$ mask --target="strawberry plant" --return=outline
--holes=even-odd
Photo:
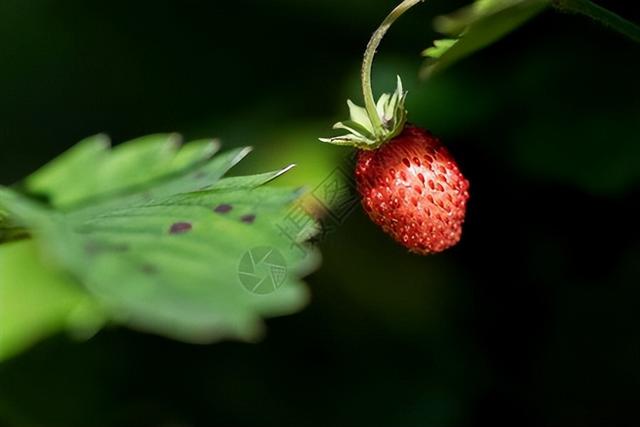
[[[195,2],[6,1],[0,2],[0,254],[0,426],[146,426],[359,425],[464,427],[487,424],[588,427],[637,425],[635,392],[640,386],[637,349],[640,237],[640,149],[637,118],[640,113],[640,44],[634,44],[636,27],[603,6],[638,22],[640,5],[630,1],[436,0],[417,2],[352,0]],[[384,19],[361,65],[371,31]],[[327,124],[341,122],[330,136]]]
[[[456,162],[439,140],[423,129],[407,124],[406,93],[398,76],[396,91],[392,94],[384,93],[376,103],[372,90],[371,79],[373,60],[381,41],[393,23],[407,11],[425,0],[404,0],[390,13],[373,35],[365,52],[361,73],[361,81],[365,107],[361,107],[348,100],[350,119],[335,124],[333,129],[346,130],[348,134],[320,140],[331,144],[354,147],[359,150],[355,170],[356,179],[363,206],[370,218],[397,241],[413,252],[424,255],[440,252],[454,245],[460,240],[469,196],[469,183],[460,171]],[[437,30],[454,38],[437,40],[423,53],[428,59],[422,71],[423,76],[427,77],[471,53],[494,42],[552,4],[560,9],[585,14],[613,27],[634,40],[640,41],[640,33],[636,26],[586,0],[551,1],[547,0],[478,0],[471,5],[451,15],[439,17],[435,22]]]
[[[187,342],[212,343],[226,338],[254,342],[264,332],[264,319],[295,312],[308,303],[308,291],[301,280],[319,265],[319,254],[307,241],[318,231],[314,218],[306,217],[306,226],[293,237],[284,235],[277,225],[302,195],[301,190],[272,186],[273,182],[291,167],[255,175],[227,176],[228,172],[251,152],[249,148],[238,148],[219,153],[218,141],[195,141],[182,145],[179,136],[159,133],[111,148],[109,140],[101,134],[87,139],[17,184],[0,188],[0,360],[16,355],[47,336],[65,330],[79,338],[87,338],[113,323]],[[334,126],[347,134],[323,139],[327,143],[358,148],[355,177],[362,204],[370,219],[412,252],[425,255],[440,252],[456,244],[461,238],[470,184],[441,141],[419,126],[407,124],[406,93],[399,77],[395,92],[382,94],[376,103],[371,85],[373,58],[384,36],[393,23],[420,0],[404,0],[391,12],[369,43],[362,66],[363,108],[349,101],[350,118]],[[430,77],[502,37],[548,7],[589,16],[636,41],[640,40],[637,26],[587,0],[479,0],[464,9],[436,19],[435,28],[445,36],[424,51],[423,77]],[[240,284],[238,266],[256,248],[269,248],[281,255],[283,266],[269,265],[274,276],[285,278],[276,292],[260,294],[250,292]]]
[[[292,241],[277,228],[278,221],[301,194],[296,190],[264,186],[291,168],[250,176],[225,177],[226,173],[250,152],[250,148],[235,149],[217,155],[218,141],[195,141],[182,145],[177,135],[153,135],[110,149],[107,137],[99,135],[87,139],[27,178],[15,189],[0,187],[4,244],[0,246],[0,322],[3,326],[0,336],[0,357],[7,357],[25,348],[38,339],[61,328],[68,328],[75,336],[90,336],[106,324],[113,322],[186,341],[204,343],[226,338],[254,340],[262,333],[262,317],[290,313],[305,305],[308,295],[298,278],[312,270],[317,263],[317,256],[310,247],[301,252],[298,248],[313,232],[294,236],[299,241]],[[289,272],[286,283],[275,294],[257,295],[246,291],[238,282],[238,262],[246,251],[263,246],[273,248],[283,255]],[[46,197],[47,204],[28,198],[23,193]]]
[[[374,34],[366,49],[361,75],[365,109],[349,101],[350,120],[335,124],[333,128],[347,130],[349,134],[320,140],[333,144],[351,146],[360,150],[357,158],[355,175],[363,206],[371,219],[396,240],[413,252],[425,255],[442,251],[454,245],[460,240],[467,202],[469,184],[459,170],[456,162],[438,140],[422,129],[406,124],[405,93],[399,76],[395,94],[384,94],[375,102],[371,85],[371,73],[374,55],[383,37],[392,24],[408,9],[421,1],[416,0],[403,2],[393,10]]]

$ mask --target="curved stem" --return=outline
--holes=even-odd
[[[369,42],[366,49],[362,66],[361,77],[362,87],[366,109],[370,120],[373,126],[376,136],[379,136],[382,126],[380,118],[377,112],[376,105],[372,89],[371,78],[371,74],[374,57],[381,41],[393,23],[408,10],[415,5],[425,0],[405,0],[395,8],[386,18],[375,32]]]
[[[623,34],[636,42],[640,42],[640,27],[633,23],[610,11],[588,0],[553,0],[553,3],[556,8],[564,11],[582,14],[588,16],[597,21]]]

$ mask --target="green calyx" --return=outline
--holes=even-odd
[[[350,100],[347,101],[350,115],[350,119],[336,123],[332,128],[346,130],[347,134],[329,138],[320,138],[320,141],[337,145],[352,146],[360,149],[373,150],[392,139],[401,133],[405,125],[407,114],[405,107],[405,101],[407,93],[403,88],[401,80],[398,75],[396,91],[392,94],[382,94],[375,106],[375,111],[379,124],[374,123],[366,108],[357,105]]]
[[[360,149],[373,150],[392,139],[401,133],[405,125],[407,113],[405,106],[406,93],[403,89],[400,77],[398,78],[396,91],[392,94],[385,93],[375,102],[371,82],[371,75],[373,60],[380,43],[392,24],[410,8],[425,0],[404,0],[388,15],[373,35],[367,46],[364,57],[361,74],[362,90],[366,107],[358,106],[349,100],[350,120],[340,122],[334,125],[334,129],[343,129],[349,131],[345,135],[329,138],[321,138],[320,141],[340,145],[353,146]]]

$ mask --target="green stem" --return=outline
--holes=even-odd
[[[640,43],[640,27],[633,23],[610,11],[588,0],[553,0],[554,6],[559,10],[581,14],[585,15],[619,32],[634,41]]]
[[[362,87],[366,109],[370,120],[373,126],[376,136],[380,136],[382,127],[382,123],[376,109],[376,105],[372,89],[371,78],[371,74],[374,57],[381,41],[393,23],[408,10],[412,7],[425,0],[405,0],[395,8],[386,18],[375,32],[369,42],[366,49],[362,66],[361,77]]]

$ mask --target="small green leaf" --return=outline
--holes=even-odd
[[[427,59],[421,72],[422,76],[426,78],[475,52],[492,44],[542,11],[550,4],[550,0],[476,0],[473,4],[454,13],[436,18],[434,22],[437,31],[446,34],[449,38],[436,40],[433,47],[427,49],[422,53]]]
[[[459,39],[442,39],[434,41],[434,46],[426,49],[423,53],[423,55],[430,58],[437,59],[443,55],[457,43]]]
[[[301,308],[308,300],[307,291],[299,279],[317,265],[318,255],[302,242],[317,228],[315,223],[304,211],[296,220],[305,222],[291,236],[284,232],[289,213],[300,195],[298,191],[262,186],[291,168],[254,176],[223,178],[224,174],[251,151],[245,148],[226,152],[201,165],[156,181],[146,186],[128,186],[132,182],[139,183],[142,179],[118,167],[112,176],[120,178],[118,188],[130,188],[121,194],[78,202],[80,207],[62,212],[46,208],[8,189],[0,187],[0,206],[32,229],[37,242],[46,254],[78,280],[115,321],[143,330],[191,342],[210,342],[224,338],[254,340],[261,334],[264,317],[291,313]],[[271,263],[271,270],[251,273],[241,271],[254,252],[263,253],[266,247],[271,258],[282,260],[280,265]],[[275,289],[259,293],[243,279],[254,279],[262,274]],[[62,200],[68,200],[60,186],[47,187]],[[57,182],[69,182],[62,173]],[[155,164],[174,164],[156,159]],[[102,172],[108,176],[110,169],[105,166]],[[154,170],[161,177],[160,168]]]
[[[41,339],[66,328],[71,330],[76,336],[90,336],[104,321],[104,314],[87,292],[71,279],[43,261],[34,242],[29,240],[0,245],[0,361],[19,353]]]

